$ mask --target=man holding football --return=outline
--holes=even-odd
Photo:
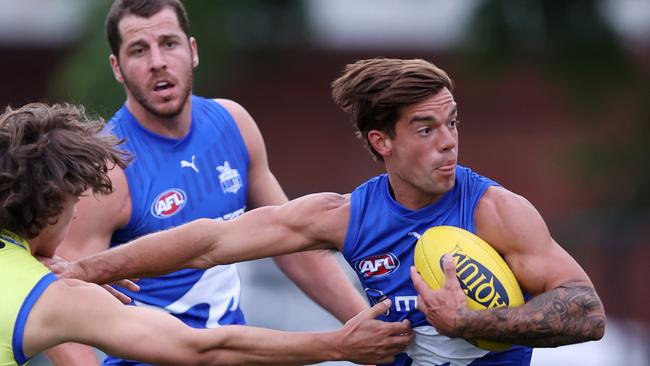
[[[605,316],[602,304],[588,276],[571,256],[554,241],[538,211],[524,198],[503,188],[493,181],[457,164],[458,150],[458,108],[452,93],[452,81],[443,70],[426,61],[377,58],[359,61],[346,67],[344,74],[333,83],[333,98],[350,115],[357,134],[375,158],[384,161],[386,172],[365,182],[349,195],[322,193],[305,196],[279,206],[263,207],[249,212],[230,222],[200,220],[138,239],[131,243],[68,265],[64,275],[102,283],[126,276],[156,275],[185,267],[201,268],[304,250],[323,249],[339,250],[357,273],[371,302],[390,297],[393,305],[382,319],[392,321],[411,320],[417,339],[393,365],[428,365],[448,363],[455,365],[526,365],[530,363],[531,347],[548,347],[599,339],[604,335]],[[441,290],[431,291],[413,269],[413,253],[418,236],[432,226],[455,226],[474,233],[489,243],[508,262],[528,300],[518,308],[500,308],[477,311],[468,309],[465,295],[457,284],[448,281]],[[492,353],[465,341],[479,339],[516,344],[506,351]],[[448,279],[456,277],[454,263],[446,255],[443,266]]]

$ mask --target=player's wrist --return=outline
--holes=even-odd
[[[334,361],[343,361],[349,359],[349,355],[346,355],[346,348],[344,343],[344,339],[346,339],[345,328],[338,329],[339,330],[322,334],[319,338],[320,341],[323,342],[324,347],[327,358]]]

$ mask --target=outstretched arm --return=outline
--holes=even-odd
[[[88,257],[71,264],[63,276],[81,279],[89,282],[102,283],[111,282],[121,278],[132,278],[154,276],[187,267],[198,268],[207,268],[220,264],[227,264],[236,262],[313,249],[336,249],[337,231],[344,230],[345,226],[340,223],[343,212],[349,208],[347,198],[338,194],[323,193],[302,197],[281,206],[269,206],[249,211],[235,220],[227,221],[220,221],[201,219],[167,230],[145,236],[111,250]]]
[[[493,187],[488,190],[476,209],[477,234],[488,242],[501,254],[512,269],[522,289],[536,296],[520,307],[514,308],[498,308],[481,311],[471,311],[466,306],[465,297],[456,278],[454,264],[450,260],[445,261],[446,284],[440,291],[431,291],[415,272],[412,276],[421,296],[418,305],[433,325],[443,334],[471,339],[485,339],[541,347],[549,347],[600,339],[604,335],[605,315],[602,304],[589,278],[576,261],[553,240],[543,220],[537,211],[527,200],[502,188]]]
[[[29,355],[62,342],[72,341],[96,346],[105,351],[120,357],[161,365],[284,365],[313,363],[328,360],[350,360],[356,362],[388,362],[408,344],[412,337],[407,323],[386,323],[373,319],[388,308],[389,303],[383,303],[361,314],[337,331],[325,333],[292,333],[242,326],[228,326],[212,329],[194,329],[186,326],[170,315],[149,309],[122,305],[99,287],[72,280],[61,280],[51,285],[43,294],[30,313],[24,335],[25,354]]]

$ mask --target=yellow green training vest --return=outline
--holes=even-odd
[[[16,234],[0,228],[0,366],[10,366],[25,365],[30,359],[23,353],[23,337],[25,325],[31,309],[43,292],[57,277],[32,256],[28,243]]]

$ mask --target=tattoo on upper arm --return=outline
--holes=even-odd
[[[488,325],[482,329],[473,329],[481,334],[477,338],[486,337],[503,341],[540,347],[550,347],[602,338],[605,322],[605,317],[602,305],[593,287],[574,283],[569,283],[535,297],[520,308],[512,309],[495,309],[486,313],[486,321]]]

